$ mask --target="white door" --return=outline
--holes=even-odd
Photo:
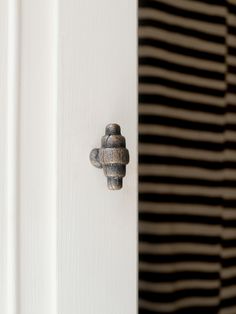
[[[137,314],[137,4],[135,0],[0,0],[0,222],[0,314]],[[99,147],[107,123],[119,123],[131,156],[122,190],[108,191],[103,171],[90,165],[89,154],[92,148]]]

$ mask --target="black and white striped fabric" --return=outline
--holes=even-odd
[[[236,314],[236,0],[139,0],[139,164],[139,182],[140,232],[139,309],[140,314],[162,313],[205,314]]]

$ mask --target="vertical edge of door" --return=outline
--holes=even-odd
[[[57,89],[56,85],[57,79],[56,61],[57,51],[57,0],[0,0],[0,40],[1,44],[0,59],[0,153],[0,244],[1,248],[0,263],[0,312],[6,314],[40,314],[45,313],[56,314],[57,296],[56,264],[56,153]]]
[[[8,11],[7,0],[0,0],[0,40],[1,44],[0,59],[0,246],[1,250],[0,259],[0,313],[6,313],[7,307],[7,286],[8,288],[7,279],[7,245],[8,247],[7,238],[7,223],[8,219],[7,212],[7,76],[7,62],[8,28]]]
[[[137,4],[136,0],[105,0],[97,1],[59,0],[58,46],[58,186],[58,306],[61,314],[95,314],[133,314],[137,313],[137,146]],[[130,163],[127,167],[127,174],[123,181],[124,188],[119,191],[108,191],[103,171],[94,168],[89,161],[89,154],[91,149],[99,146],[107,124],[112,122],[120,124],[122,133],[126,138],[127,146],[130,151]]]
[[[17,180],[18,166],[17,162],[18,152],[18,138],[17,134],[18,120],[18,63],[18,2],[14,0],[4,1],[6,0],[0,0],[0,40],[1,44],[0,61],[0,111],[0,151],[0,167],[1,173],[0,186],[0,245],[1,249],[0,264],[0,275],[1,279],[0,290],[0,312],[10,314],[16,313],[16,309],[18,304],[17,281],[18,276],[17,267],[17,244],[18,240],[17,235],[17,204],[18,197],[17,192]]]

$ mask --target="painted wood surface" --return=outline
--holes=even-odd
[[[18,285],[18,305],[17,314],[29,314],[56,313],[56,295],[57,291],[56,272],[56,248],[57,244],[56,233],[56,219],[57,215],[56,200],[56,145],[57,95],[56,81],[57,69],[55,62],[57,58],[57,14],[55,1],[41,0],[21,0],[19,8],[19,19],[20,23],[19,32],[19,118],[18,137],[19,156],[18,165],[19,170],[18,177],[18,192],[19,196],[18,207],[18,267],[19,280]]]
[[[91,1],[59,0],[59,8],[58,101],[58,217],[58,297],[61,314],[71,313],[136,314],[137,298],[137,290],[136,280],[137,274],[137,128],[137,81],[136,20],[136,2],[123,0],[119,1],[111,0]],[[130,152],[131,161],[127,168],[127,175],[124,181],[124,188],[119,191],[108,191],[105,178],[102,172],[90,165],[89,158],[90,150],[99,145],[106,125],[112,121],[120,124]]]
[[[8,220],[7,209],[7,151],[8,147],[7,142],[7,76],[7,54],[8,50],[7,43],[8,15],[8,11],[7,4],[5,1],[0,1],[0,40],[1,44],[0,61],[0,246],[1,250],[0,259],[0,313],[6,313],[7,307],[7,286],[8,288],[7,279],[7,256],[8,252],[7,248],[8,244],[7,233],[7,224]]]
[[[76,313],[91,314],[135,314],[137,310],[137,36],[137,14],[136,1],[122,1],[42,0],[0,0],[0,39],[1,43],[0,62],[0,171],[0,244],[2,249],[0,256],[0,312],[5,314],[72,314]],[[119,123],[126,139],[131,159],[122,191],[108,191],[103,173],[89,164],[89,154],[91,149],[99,146],[106,124],[112,122]]]

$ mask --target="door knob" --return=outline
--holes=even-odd
[[[91,151],[90,156],[90,160],[93,165],[98,168],[103,168],[104,173],[107,178],[107,185],[110,190],[118,190],[122,188],[122,184],[123,178],[126,173],[126,166],[129,162],[129,153],[126,148],[126,144],[125,139],[121,134],[121,130],[119,124],[108,124],[105,130],[105,134],[102,138],[101,143],[101,148],[96,148]]]

